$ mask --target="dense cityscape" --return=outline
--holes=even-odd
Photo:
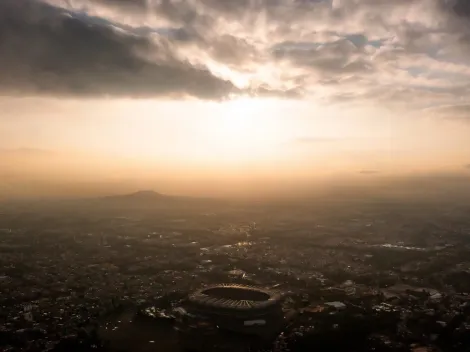
[[[131,195],[90,200],[4,203],[0,209],[1,290],[0,295],[0,351],[180,351],[182,343],[174,333],[175,310],[190,292],[208,285],[232,283],[275,289],[283,294],[285,307],[296,312],[264,350],[273,351],[304,351],[329,349],[355,351],[467,351],[470,344],[470,241],[469,206],[461,202],[443,203],[419,201],[339,200],[314,199],[307,202],[251,203],[167,197],[151,192],[139,192]]]

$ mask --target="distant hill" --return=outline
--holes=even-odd
[[[172,205],[176,206],[195,205],[221,203],[221,200],[206,198],[179,196],[166,195],[150,190],[144,190],[122,195],[108,196],[96,199],[100,204],[108,206],[131,207],[144,207],[163,206]]]
[[[167,196],[157,192],[150,190],[141,190],[143,191],[138,191],[134,193],[122,195],[109,196],[102,198],[103,200],[114,201],[158,201],[166,199],[177,198],[175,197]]]

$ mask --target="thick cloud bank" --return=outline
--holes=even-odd
[[[0,4],[0,85],[3,93],[93,96],[165,97],[193,97],[205,99],[221,99],[233,93],[259,96],[313,99],[320,103],[369,103],[420,109],[444,106],[449,107],[469,104],[470,88],[470,8],[467,0],[165,0],[46,0],[2,0]]]

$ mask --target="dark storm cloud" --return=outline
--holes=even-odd
[[[459,16],[464,17],[470,18],[470,2],[467,0],[454,0],[454,3],[452,7],[454,12]]]
[[[104,96],[154,97],[159,96],[171,96],[175,97],[192,96],[205,99],[221,99],[236,90],[230,82],[219,79],[203,67],[197,67],[178,58],[172,49],[172,43],[167,40],[156,41],[113,26],[106,21],[101,22],[35,1],[1,0],[0,7],[0,89],[2,94],[39,95]],[[131,1],[119,0],[122,5],[129,3],[133,6]]]
[[[258,54],[253,45],[244,38],[237,37],[228,33],[216,33],[216,22],[222,19],[236,18],[245,14],[247,8],[250,4],[250,0],[228,0],[220,1],[202,0],[194,2],[184,0],[166,0],[155,2],[150,2],[138,0],[96,0],[94,4],[100,4],[106,7],[118,10],[122,17],[128,10],[144,19],[146,14],[153,14],[159,18],[167,21],[169,25],[179,27],[178,31],[174,33],[174,39],[182,40],[195,45],[219,62],[229,65],[239,65],[246,61],[251,59]]]

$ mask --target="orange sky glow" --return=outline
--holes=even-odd
[[[400,2],[349,0],[220,2],[213,0],[187,2],[169,1],[166,8],[157,2],[114,2],[107,0],[70,2],[58,0],[18,2],[7,0],[0,5],[0,29],[7,39],[0,49],[0,117],[0,190],[13,195],[17,179],[94,182],[121,181],[136,187],[148,186],[162,191],[204,193],[212,186],[222,190],[237,184],[241,190],[247,184],[276,188],[278,184],[305,183],[342,177],[376,177],[401,174],[443,172],[467,173],[470,160],[470,119],[469,111],[470,54],[458,39],[468,31],[465,13],[457,2],[452,6],[441,0]],[[363,17],[377,18],[377,23],[364,23]],[[14,30],[7,23],[18,23]],[[281,23],[296,23],[286,27]]]

